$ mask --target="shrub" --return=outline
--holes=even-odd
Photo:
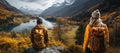
[[[66,48],[66,45],[60,41],[52,40],[51,41],[50,40],[48,44],[49,48],[51,46],[61,46],[65,48]]]
[[[5,36],[4,34],[4,36],[0,36],[0,52],[2,53],[6,53],[11,52],[12,53],[23,52],[24,49],[26,49],[31,46],[31,42],[29,37],[28,36],[26,37],[21,37],[23,36],[21,34],[18,35],[21,35],[21,36],[13,37],[9,36]]]
[[[0,42],[0,48],[5,48],[3,49],[12,48],[17,48],[18,41],[12,38],[6,37],[1,37]]]

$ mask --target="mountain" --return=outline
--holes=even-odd
[[[30,9],[27,7],[21,7],[20,9],[24,14],[31,15],[37,15],[42,14],[40,13],[44,11],[40,9]]]
[[[5,0],[0,0],[0,16],[10,16],[14,14],[18,13],[22,14],[22,12],[16,8],[12,6]]]
[[[44,16],[49,15],[53,16],[54,14],[58,14],[58,11],[60,11],[68,6],[74,5],[72,4],[76,1],[74,0],[70,1],[72,2],[65,1],[62,3],[57,3],[53,5],[41,13],[41,15],[46,15]]]
[[[7,10],[13,11],[17,13],[23,13],[21,11],[16,8],[12,6],[5,0],[0,0],[0,6],[4,6]]]
[[[41,13],[41,15],[54,15],[55,13],[55,12],[59,11],[67,6],[68,3],[66,2],[62,2],[64,3],[59,4],[61,3],[57,3],[53,5]]]
[[[95,5],[93,5],[83,11],[79,13],[74,14],[73,18],[74,17],[80,17],[78,18],[90,17],[91,16],[91,12],[95,10],[95,9],[99,9],[101,13],[102,14],[106,14],[107,12],[116,11],[117,13],[116,9],[120,7],[120,2],[119,4],[120,0],[104,0],[102,1],[100,2],[102,3],[98,3]],[[88,5],[88,4],[87,3],[87,5]]]
[[[61,4],[64,4],[60,6],[54,7],[56,4],[47,9],[41,13],[41,15],[48,16],[72,16],[77,15],[77,14],[82,12],[91,7],[92,6],[99,4],[104,0],[74,0],[74,3],[70,5],[63,5],[68,3],[67,1],[66,3],[66,1]]]
[[[109,26],[112,24],[118,23],[117,22],[119,19],[120,21],[119,16],[120,18],[120,0],[75,0],[75,2],[71,5],[67,5],[55,6],[57,7],[52,6],[44,11],[43,11],[41,15],[46,16],[54,16],[52,17],[57,16],[68,16],[72,18],[69,18],[69,20],[76,21],[83,23],[84,23],[84,24],[88,22],[90,17],[91,17],[91,11],[92,13],[95,9],[99,9],[100,10],[103,21]]]

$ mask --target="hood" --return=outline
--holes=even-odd
[[[103,24],[99,10],[98,9],[94,11],[93,11],[91,15],[92,17],[90,19],[89,25],[92,26],[98,26],[98,27],[102,25],[103,25]],[[97,20],[93,19],[93,17],[96,17],[97,13],[99,15]]]

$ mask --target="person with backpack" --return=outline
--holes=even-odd
[[[89,24],[87,24],[85,31],[84,37],[83,50],[84,53],[105,53],[107,48],[109,47],[109,33],[107,25],[102,22],[101,16],[99,10],[98,9],[92,12],[92,18],[91,16]]]
[[[39,18],[38,20],[37,18],[37,24],[32,30],[31,32],[31,36],[30,39],[31,37],[32,47],[37,50],[45,49],[43,48],[47,47],[48,39],[48,34],[47,29],[43,26],[42,21],[43,20]]]

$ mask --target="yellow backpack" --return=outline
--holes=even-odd
[[[31,36],[32,46],[37,49],[41,49],[46,47],[46,42],[48,42],[48,38],[46,30],[42,28],[34,28],[31,33]]]

